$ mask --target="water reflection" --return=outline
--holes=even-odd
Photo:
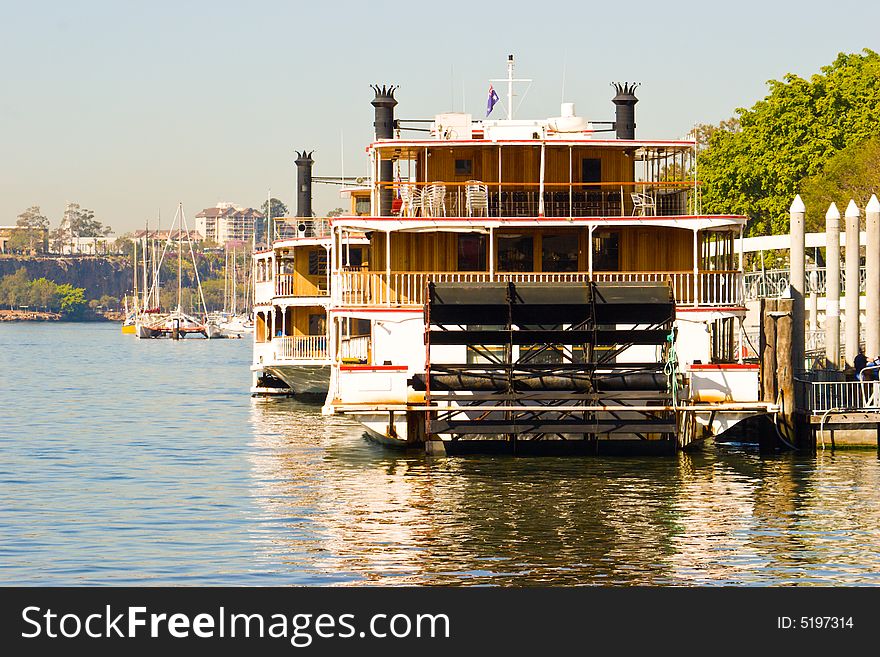
[[[315,408],[281,400],[253,403],[251,410],[253,493],[259,513],[252,537],[260,559],[310,581],[339,583],[536,585],[543,584],[687,584],[878,583],[875,566],[880,553],[877,495],[880,472],[875,454],[862,452],[821,454],[815,459],[790,456],[764,457],[740,451],[707,451],[664,459],[528,458],[482,457],[440,459],[388,452],[363,440],[359,427],[345,418],[321,417]]]
[[[203,585],[356,584],[536,585],[541,584],[879,584],[876,565],[880,559],[880,463],[875,452],[824,452],[813,458],[786,456],[762,457],[742,451],[710,448],[703,453],[651,459],[482,457],[429,459],[420,454],[393,454],[363,440],[359,427],[347,418],[322,417],[318,408],[289,400],[259,401],[248,398],[250,346],[246,341],[140,341],[119,334],[116,325],[0,326],[0,372],[0,400],[0,582],[7,584],[199,584]]]

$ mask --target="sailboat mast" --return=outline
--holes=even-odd
[[[155,303],[154,307],[159,308],[160,304],[160,265],[161,263],[157,257],[158,247],[159,230],[161,222],[161,208],[157,208],[157,218],[156,237],[153,241],[153,256],[155,264],[154,269],[154,280],[153,282],[155,299]]]
[[[146,311],[148,305],[148,287],[146,282],[147,280],[147,255],[148,237],[145,236],[142,251],[142,269],[143,291],[143,306]]]
[[[161,262],[161,257],[157,262],[154,279],[155,308],[158,308],[160,304],[160,284]],[[158,250],[158,240],[154,240],[154,258]]]
[[[133,246],[133,252],[132,265],[134,288],[133,286],[134,297],[135,313],[138,313],[139,298],[138,283],[138,271],[137,248],[137,239],[132,240]]]
[[[181,303],[182,281],[182,232],[179,227],[178,234],[178,294],[177,298],[178,302],[178,312],[181,312]]]
[[[236,301],[237,303],[237,282],[236,259],[236,253],[233,246],[232,257],[232,314],[235,315],[237,308]]]

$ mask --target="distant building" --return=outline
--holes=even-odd
[[[16,232],[23,231],[34,230],[38,232],[38,236],[35,236],[35,242],[39,242],[42,251],[46,251],[48,247],[48,229],[31,229],[24,227],[14,225],[12,226],[0,226],[0,253],[4,254],[9,253],[11,249],[9,244]]]
[[[200,232],[206,240],[222,244],[235,241],[244,242],[250,242],[253,238],[255,228],[264,215],[259,211],[252,208],[245,208],[229,203],[219,203],[214,207],[205,209],[196,215],[196,230]]]
[[[80,237],[66,238],[61,244],[61,253],[65,255],[105,255],[117,252],[113,245],[116,240],[116,235],[112,235],[97,237]]]
[[[131,238],[135,240],[142,240],[145,238],[162,242],[169,240],[174,241],[183,240],[187,239],[187,232],[176,228],[175,230],[139,230],[135,231],[131,234]],[[189,230],[189,239],[193,242],[200,242],[205,240],[204,234],[198,230]]]

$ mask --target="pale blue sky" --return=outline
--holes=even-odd
[[[366,173],[364,146],[372,137],[371,83],[399,83],[397,117],[422,118],[463,106],[479,118],[484,112],[488,78],[505,77],[507,53],[516,54],[518,76],[535,79],[517,115],[534,119],[558,114],[565,68],[565,95],[587,119],[612,120],[610,81],[638,81],[637,137],[683,137],[695,122],[717,122],[766,95],[765,81],[791,72],[808,77],[840,53],[880,48],[876,35],[880,9],[864,2],[778,2],[746,0],[720,3],[686,1],[546,2],[530,1],[338,2],[12,2],[0,0],[0,225],[13,223],[20,210],[37,203],[56,225],[67,200],[79,202],[120,233],[154,221],[159,207],[166,225],[180,199],[189,217],[221,200],[258,207],[269,189],[294,209],[295,149],[315,149],[315,175],[339,175],[343,138],[346,175]],[[342,204],[333,188],[318,186],[313,207],[318,214]]]

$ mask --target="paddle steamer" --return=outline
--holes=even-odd
[[[367,148],[371,169],[366,185],[350,192],[352,205],[347,216],[302,220],[302,234],[275,240],[272,250],[257,255],[256,367],[274,373],[295,389],[314,370],[312,392],[326,392],[324,413],[347,413],[359,418],[371,436],[393,446],[424,446],[429,452],[460,453],[471,451],[556,452],[672,451],[723,431],[745,418],[777,410],[759,400],[759,369],[742,359],[743,283],[741,244],[746,217],[701,213],[694,141],[635,138],[636,84],[615,84],[614,121],[586,121],[566,102],[557,117],[531,120],[513,118],[513,59],[508,64],[506,118],[477,119],[466,113],[439,113],[422,133],[409,131],[425,124],[395,118],[396,87],[374,86],[375,138]],[[490,87],[489,116],[498,97]]]

